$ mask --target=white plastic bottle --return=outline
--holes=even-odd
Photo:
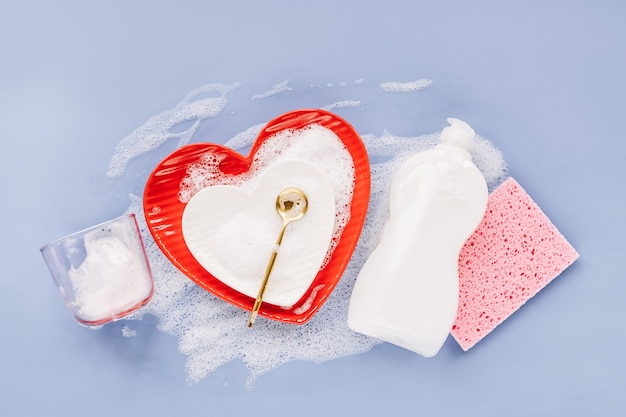
[[[351,296],[348,318],[348,326],[358,332],[378,338],[405,348],[427,357],[434,356],[445,342],[456,316],[458,301],[458,257],[463,245],[481,221],[486,208],[488,193],[485,179],[473,162],[469,150],[473,145],[475,134],[472,128],[461,120],[449,118],[450,127],[446,127],[441,134],[440,142],[434,149],[420,153],[403,163],[393,178],[390,196],[390,217],[381,234],[379,243],[368,259],[360,272]]]

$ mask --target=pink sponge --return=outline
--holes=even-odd
[[[451,333],[464,350],[468,350],[537,293],[578,258],[578,254],[529,196],[514,179],[509,178],[490,195],[485,216],[475,232],[464,245],[459,258],[459,268],[460,290],[457,317]]]

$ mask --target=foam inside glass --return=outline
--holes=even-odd
[[[149,263],[134,214],[128,214],[70,235],[43,246],[41,252],[60,293],[66,305],[79,323],[89,326],[98,326],[124,317],[148,303],[154,291],[154,285]]]

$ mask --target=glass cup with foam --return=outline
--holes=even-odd
[[[134,213],[128,214],[70,235],[43,246],[40,251],[67,306],[77,321],[85,326],[99,326],[131,314],[149,302],[154,290],[154,286],[150,267]]]

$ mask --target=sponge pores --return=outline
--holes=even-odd
[[[530,197],[514,179],[510,178],[490,194],[485,215],[481,223],[473,234],[466,242],[459,256],[459,302],[457,316],[451,332],[464,351],[468,350],[517,310],[576,260],[579,255]]]

